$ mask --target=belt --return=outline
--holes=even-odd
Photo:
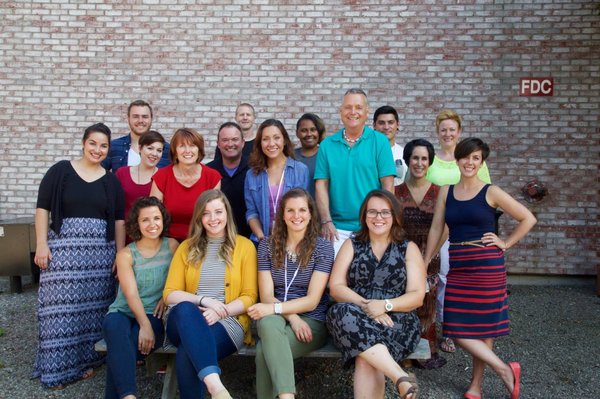
[[[473,241],[453,242],[450,243],[450,245],[473,246],[483,248],[485,248],[485,245],[482,244],[482,240],[473,240]]]

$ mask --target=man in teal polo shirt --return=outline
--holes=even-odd
[[[323,237],[333,242],[336,254],[344,240],[360,228],[359,209],[365,197],[371,190],[382,188],[394,193],[393,180],[396,172],[390,145],[385,136],[366,126],[369,109],[365,92],[360,89],[350,89],[345,93],[340,110],[340,116],[344,128],[324,140],[320,145],[314,174],[317,206],[321,217]]]

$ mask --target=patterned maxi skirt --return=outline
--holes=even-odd
[[[444,336],[457,338],[478,339],[499,337],[509,334],[508,302],[506,286],[506,274],[503,251],[496,247],[481,247],[470,245],[459,245],[451,244],[449,252],[450,262],[444,301],[444,318],[443,324]]]
[[[115,241],[106,242],[106,220],[91,218],[68,218],[63,221],[60,235],[50,229],[48,240],[52,258],[47,269],[41,271],[40,277],[38,302],[39,344],[34,366],[33,377],[40,378],[44,386],[51,387],[72,382],[80,379],[84,371],[102,363],[103,357],[94,351],[94,343],[102,338],[102,322],[109,306],[115,298],[115,280],[112,273],[112,267],[115,257]]]

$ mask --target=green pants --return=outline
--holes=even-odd
[[[303,356],[323,346],[327,341],[328,334],[325,323],[306,317],[300,316],[311,328],[313,338],[311,342],[305,343],[298,341],[291,327],[287,322],[285,318],[279,315],[271,315],[259,320],[257,328],[260,339],[257,344],[255,361],[256,367],[256,386],[258,399],[273,399],[281,393],[296,393],[294,371],[294,364],[293,359]]]

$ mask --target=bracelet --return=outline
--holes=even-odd
[[[329,220],[325,220],[321,222],[321,225],[326,225],[324,224],[332,223],[332,221],[330,218]]]
[[[204,297],[205,296],[201,296],[198,302],[197,306],[202,306],[202,301]]]

